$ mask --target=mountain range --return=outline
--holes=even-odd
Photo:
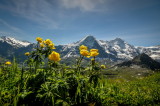
[[[117,66],[124,67],[125,66],[133,68],[147,68],[153,70],[159,70],[160,68],[160,63],[154,60],[146,54],[144,53],[141,54],[133,58],[132,60],[126,61],[116,65]]]
[[[120,38],[117,38],[113,40],[108,41],[106,40],[98,40],[93,36],[90,35],[74,43],[69,44],[65,45],[57,45],[56,47],[56,51],[60,53],[62,58],[66,58],[75,57],[79,56],[79,46],[84,45],[88,47],[89,49],[94,48],[99,50],[99,54],[97,57],[97,59],[108,59],[112,61],[127,61],[132,59],[136,56],[140,54],[144,53],[148,55],[153,59],[159,61],[160,61],[160,46],[141,47],[136,47],[128,43]],[[14,38],[5,36],[1,36],[0,39],[0,57],[3,57],[7,59],[12,59],[13,57],[14,56],[20,60],[21,61],[25,59],[24,53],[30,51],[34,48],[35,44],[27,41],[21,41]]]

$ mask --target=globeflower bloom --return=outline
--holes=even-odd
[[[54,43],[50,43],[52,44],[49,44],[49,47],[52,49],[57,49],[54,47]]]
[[[89,55],[94,57],[100,54],[96,51],[91,51],[90,53],[91,54]]]
[[[60,55],[60,54],[54,51],[49,55],[48,59],[49,57],[49,60],[54,61],[60,61],[61,60]]]
[[[44,48],[45,46],[42,42],[40,45],[41,48]]]
[[[40,44],[43,40],[43,39],[39,37],[37,37],[36,39]]]
[[[26,52],[25,55],[28,56],[31,54],[28,52]]]
[[[54,46],[49,48],[53,49],[56,49]]]
[[[82,49],[80,52],[81,55],[85,56],[89,56],[90,54],[88,50]]]
[[[4,64],[9,65],[12,63],[9,61],[8,61]]]
[[[53,42],[49,39],[47,39],[43,42],[47,45],[48,45],[52,43]]]
[[[87,50],[88,49],[87,46],[81,45],[79,48],[80,52],[82,50]]]
[[[98,52],[98,49],[90,49],[90,52]]]
[[[105,65],[101,65],[101,68],[104,69],[107,67]]]

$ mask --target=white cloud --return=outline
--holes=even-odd
[[[89,12],[93,11],[97,11],[102,7],[100,5],[104,3],[106,1],[104,0],[61,0],[59,1],[63,4],[61,5],[64,6],[64,7],[69,9],[70,8],[78,8],[82,11],[86,11]]]
[[[56,18],[58,14],[55,11],[55,7],[54,9],[53,4],[51,4],[45,0],[12,0],[9,2],[7,2],[7,5],[3,5],[3,9],[6,9],[12,12],[14,15],[23,17],[37,23],[44,28],[52,29],[56,29],[59,28],[59,25],[56,19],[54,18]],[[2,9],[2,4],[1,7]]]
[[[157,0],[59,0],[61,4],[64,8],[71,9],[75,9],[75,8],[79,9],[84,12],[108,12],[106,13],[110,12],[127,11],[128,9],[131,10],[140,8],[144,8],[150,6],[159,4],[159,1]]]
[[[0,4],[0,8],[2,8],[12,12],[12,14],[18,16],[23,17],[29,20],[30,20],[39,27],[47,29],[63,29],[64,23],[71,22],[81,15],[84,15],[83,12],[92,12],[117,13],[117,11],[122,10],[126,11],[130,9],[127,8],[131,8],[132,9],[133,7],[137,8],[138,7],[143,7],[144,1],[145,0],[141,0],[142,2],[136,2],[134,6],[134,4],[134,0],[123,0],[119,1],[115,0],[8,0],[10,1],[5,0],[5,2],[4,4]],[[151,3],[146,3],[149,4]],[[79,10],[81,11],[76,11]],[[148,1],[150,0],[146,0]]]
[[[78,15],[72,14],[72,12],[65,9],[70,9],[78,8],[82,11],[88,12],[97,10],[99,10],[95,8],[100,4],[103,3],[104,0],[56,0],[58,1],[50,0],[51,1],[47,0],[11,0],[9,1],[5,1],[5,4],[0,4],[0,8],[1,8],[5,9],[9,11],[14,15],[20,17],[18,16],[31,20],[33,23],[38,25],[38,27],[48,29],[63,29],[63,26],[65,22],[70,20],[75,19],[76,16]]]

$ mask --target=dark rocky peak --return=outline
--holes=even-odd
[[[116,39],[109,41],[111,42],[115,42],[124,43],[125,41],[120,38],[116,38]]]
[[[153,59],[146,54],[144,53],[141,54],[135,57],[132,61],[135,62],[142,62],[149,61],[153,61]]]
[[[98,44],[97,40],[93,37],[93,36],[89,35],[87,36],[78,42],[78,46],[83,45],[90,47],[92,47],[96,44]]]

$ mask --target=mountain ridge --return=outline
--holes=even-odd
[[[88,47],[89,49],[93,48],[95,49],[99,49],[100,54],[96,57],[100,59],[102,58],[106,58],[112,61],[125,61],[133,59],[136,56],[140,54],[145,53],[154,59],[160,61],[160,46],[142,47],[141,46],[137,47],[134,46],[128,43],[122,39],[120,38],[116,38],[112,40],[109,41],[105,40],[97,40],[94,36],[90,35],[87,35],[87,36],[80,40],[74,43],[71,43],[67,45],[57,45],[55,51],[59,52],[61,54],[62,58],[75,57],[79,56],[79,46],[84,45]],[[0,51],[3,51],[3,53],[0,52],[0,55],[4,56],[9,57],[12,55],[16,55],[15,54],[18,50],[19,56],[25,55],[21,53],[24,53],[33,49],[34,45],[34,43],[31,43],[27,41],[21,41],[11,37],[7,37],[3,36],[4,37],[0,37]],[[4,51],[7,51],[7,54],[5,55]],[[21,52],[22,51],[24,52]]]
[[[29,41],[24,41],[18,40],[12,37],[2,36],[1,35],[0,40],[1,42],[5,42],[11,45],[19,48],[20,47],[25,47],[31,44]]]

